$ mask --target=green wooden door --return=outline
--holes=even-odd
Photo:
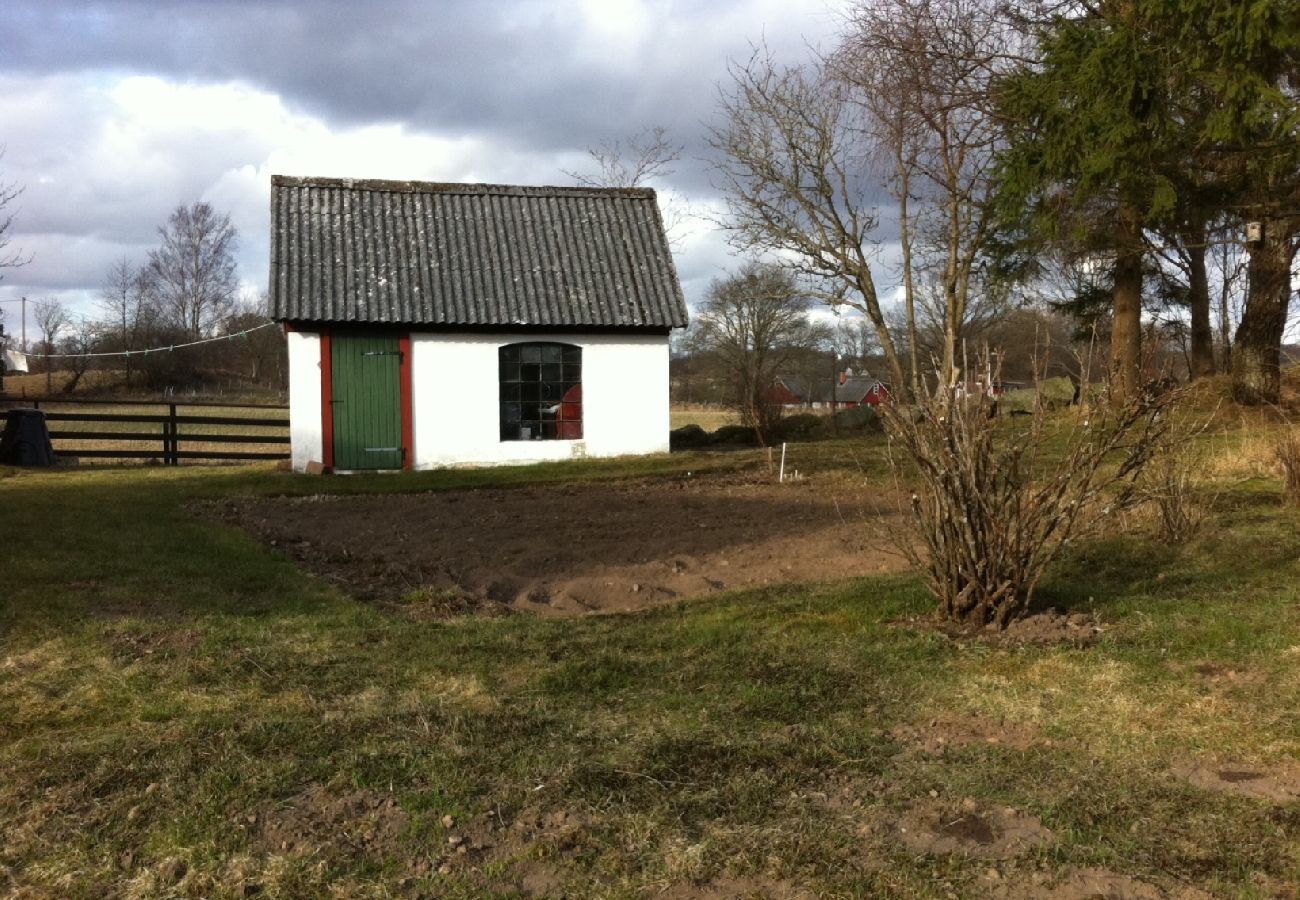
[[[331,373],[333,416],[334,467],[341,470],[376,469],[400,469],[403,464],[400,375],[401,363],[398,337],[392,334],[359,332],[335,332],[331,338]]]

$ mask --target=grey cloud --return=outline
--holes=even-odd
[[[825,41],[837,26],[831,0],[811,13],[774,2],[758,8],[752,0],[678,2],[655,9],[636,39],[615,51],[586,34],[570,8],[543,0],[491,3],[480,0],[378,0],[172,0],[9,0],[0,39],[0,95],[13,96],[37,87],[46,93],[28,105],[6,105],[0,136],[10,155],[0,163],[0,178],[29,175],[18,224],[35,262],[0,281],[0,300],[18,292],[58,291],[83,298],[94,291],[109,263],[125,254],[139,259],[153,242],[156,228],[177,203],[205,198],[230,211],[241,231],[240,271],[256,284],[266,273],[266,185],[230,173],[264,164],[275,147],[254,133],[170,134],[149,140],[149,159],[105,159],[105,98],[86,88],[88,78],[109,85],[125,74],[155,75],[172,82],[240,82],[278,95],[291,110],[315,114],[334,128],[389,121],[439,137],[479,136],[491,147],[473,173],[489,179],[541,183],[567,180],[559,169],[590,145],[661,123],[687,148],[670,184],[695,201],[712,196],[703,123],[712,117],[727,59],[746,56],[752,41],[764,40],[786,59],[803,58],[806,41]],[[692,300],[732,261],[722,237],[717,234],[690,246],[678,262]]]
[[[810,29],[833,27],[833,16],[790,16],[782,22],[750,21],[743,4],[677,4],[670,16],[654,17],[628,58],[593,59],[603,48],[584,41],[578,21],[549,4],[488,4],[474,0],[347,2],[147,2],[139,0],[21,0],[11,12],[3,40],[5,67],[30,73],[95,69],[152,73],[176,78],[241,79],[281,94],[338,123],[402,121],[424,129],[491,134],[544,151],[573,146],[575,136],[621,135],[650,123],[665,124],[695,139],[699,123],[713,112],[713,83],[723,76],[726,56],[746,53],[747,42],[763,36],[776,45],[795,50]]]

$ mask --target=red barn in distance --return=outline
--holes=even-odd
[[[868,374],[854,374],[851,369],[846,369],[834,379],[807,380],[796,377],[779,376],[769,393],[772,401],[788,409],[807,408],[817,409],[842,408],[853,408],[864,405],[875,406],[890,400],[891,394],[888,385]]]

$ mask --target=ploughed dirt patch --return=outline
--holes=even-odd
[[[1266,765],[1230,762],[1206,762],[1189,763],[1175,768],[1173,773],[1196,787],[1283,804],[1300,801],[1300,761],[1288,761]]]
[[[557,616],[636,610],[683,598],[746,586],[860,576],[903,567],[902,557],[876,546],[869,523],[880,497],[864,488],[824,485],[811,478],[783,485],[747,476],[731,476],[393,495],[233,499],[214,506],[217,513],[298,559],[307,569],[337,581],[356,596],[385,603],[400,603],[414,615],[518,611]]]

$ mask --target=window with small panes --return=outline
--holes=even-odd
[[[573,440],[582,438],[582,351],[580,347],[554,342],[529,342],[503,346],[499,350],[500,434],[501,441],[532,440]]]

